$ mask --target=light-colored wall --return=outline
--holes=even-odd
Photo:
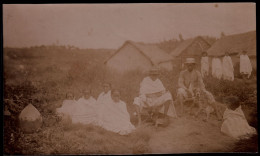
[[[116,70],[120,72],[126,72],[124,71],[134,70],[138,69],[142,71],[150,69],[152,65],[150,61],[143,55],[133,46],[131,44],[127,44],[123,47],[122,47],[120,51],[109,60],[108,59],[107,65],[108,67]]]
[[[173,66],[172,61],[166,61],[168,62],[163,62],[159,64],[159,68],[160,67],[169,71],[173,69]]]

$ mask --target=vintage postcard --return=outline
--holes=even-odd
[[[4,115],[4,143],[3,147],[5,155],[56,155],[121,154],[125,155],[134,154],[156,154],[245,152],[258,153],[257,113],[256,42],[256,3],[152,3],[110,4],[105,4],[3,4],[3,27]]]

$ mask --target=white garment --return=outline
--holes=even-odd
[[[146,76],[140,84],[140,90],[139,97],[136,97],[134,100],[133,104],[137,105],[142,109],[144,106],[145,108],[144,102],[145,102],[150,106],[158,106],[164,103],[169,100],[173,101],[172,98],[171,93],[167,91],[166,90],[162,83],[159,79],[157,79],[154,81],[148,76],[147,78]],[[173,102],[172,102],[169,107],[167,114],[169,116],[173,117],[177,117],[175,109]],[[164,105],[159,111],[160,113],[164,113]]]
[[[243,112],[241,108],[241,106],[238,107],[238,108],[234,110],[234,111],[227,108],[224,113],[223,118],[223,123],[221,127],[221,132],[223,132],[225,134],[235,138],[238,139],[249,135],[256,134],[256,132],[255,128],[251,127],[248,123]]]
[[[248,74],[248,78],[250,77],[252,70],[252,65],[248,56],[249,55],[240,55],[240,73]]]
[[[88,98],[90,99],[86,99],[83,97],[76,102],[74,110],[72,113],[72,123],[92,124],[96,124],[98,123],[97,119],[98,120],[97,112],[96,101],[93,97]]]
[[[126,107],[126,103],[120,100],[119,102],[115,102],[111,99],[112,100],[108,100],[105,105],[101,108],[102,115],[100,117],[99,125],[103,128],[110,131],[117,133],[118,133],[121,135],[125,135],[131,133],[135,128],[130,121],[130,117]]]
[[[223,70],[223,78],[224,80],[228,80],[233,81],[234,79],[234,71],[233,64],[232,60],[230,56],[224,56],[223,59],[223,65],[222,63],[223,67],[222,66]]]
[[[213,58],[212,61],[212,76],[216,78],[221,79],[222,75],[222,64],[220,59],[218,58]]]
[[[101,93],[100,94],[97,99],[97,104],[99,105],[103,105],[104,104],[109,100],[111,100],[111,91],[106,92],[108,93],[103,92]]]
[[[76,102],[75,100],[64,100],[62,105],[61,107],[56,109],[56,112],[59,114],[61,114],[71,117],[72,113],[74,110]]]
[[[209,64],[208,57],[206,56],[204,57],[202,57],[201,60],[201,71],[202,77],[207,76],[209,72]]]

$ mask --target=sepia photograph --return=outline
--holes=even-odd
[[[249,2],[237,3],[212,3],[108,3],[92,4],[88,3],[76,4],[2,4],[3,35],[3,155],[104,155],[119,154],[124,155],[157,154],[210,153],[258,153],[257,74],[256,39],[256,3]]]

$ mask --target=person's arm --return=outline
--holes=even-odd
[[[181,72],[179,76],[178,82],[178,86],[179,88],[183,88],[183,89],[187,90],[186,86],[184,84],[184,79],[183,72]]]

